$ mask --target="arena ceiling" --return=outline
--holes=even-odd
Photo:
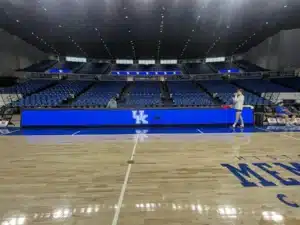
[[[0,26],[10,33],[16,35],[45,52],[63,55],[108,59],[179,59],[202,58],[216,56],[227,56],[245,52],[265,39],[283,29],[300,28],[300,0],[294,0],[25,0],[0,0]]]

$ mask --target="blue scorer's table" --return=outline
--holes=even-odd
[[[21,113],[21,127],[80,127],[123,126],[165,126],[188,125],[215,125],[230,124],[234,122],[235,118],[235,109],[211,108],[174,108],[140,109],[70,109],[56,108],[48,109],[23,109]],[[245,124],[254,124],[254,116],[253,109],[245,107],[242,113]]]

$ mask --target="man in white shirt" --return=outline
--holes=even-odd
[[[236,116],[234,124],[232,126],[234,129],[239,121],[240,121],[240,127],[243,128],[244,126],[244,122],[242,116],[242,112],[244,105],[244,96],[242,92],[242,89],[238,89],[236,93],[234,94],[233,101],[234,104],[233,107],[236,111]]]
[[[111,98],[107,105],[107,108],[117,108],[117,101],[115,97],[114,97],[112,98]]]

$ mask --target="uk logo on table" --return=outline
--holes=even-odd
[[[134,120],[135,118],[135,123],[138,124],[148,124],[148,119],[147,121],[148,116],[149,115],[145,114],[144,110],[133,110],[132,112],[132,116]]]

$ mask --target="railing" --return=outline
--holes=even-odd
[[[14,113],[16,110],[17,109],[13,107],[11,103],[15,101],[17,101],[22,98],[22,95],[21,95],[17,93],[6,93],[2,91],[4,90],[0,90],[0,129],[1,127],[5,127],[9,124],[12,124],[11,121],[12,118]]]
[[[297,76],[293,73],[287,72],[283,72],[265,71],[263,72],[251,72],[235,73],[221,74],[217,73],[207,74],[201,74],[179,75],[137,75],[133,76],[127,75],[122,75],[94,74],[51,74],[47,73],[25,72],[16,72],[13,76],[23,79],[63,79],[63,78],[71,80],[89,80],[112,81],[158,81],[168,81],[191,80],[220,80],[224,78],[229,79],[260,79],[266,77],[270,78],[291,77]]]

